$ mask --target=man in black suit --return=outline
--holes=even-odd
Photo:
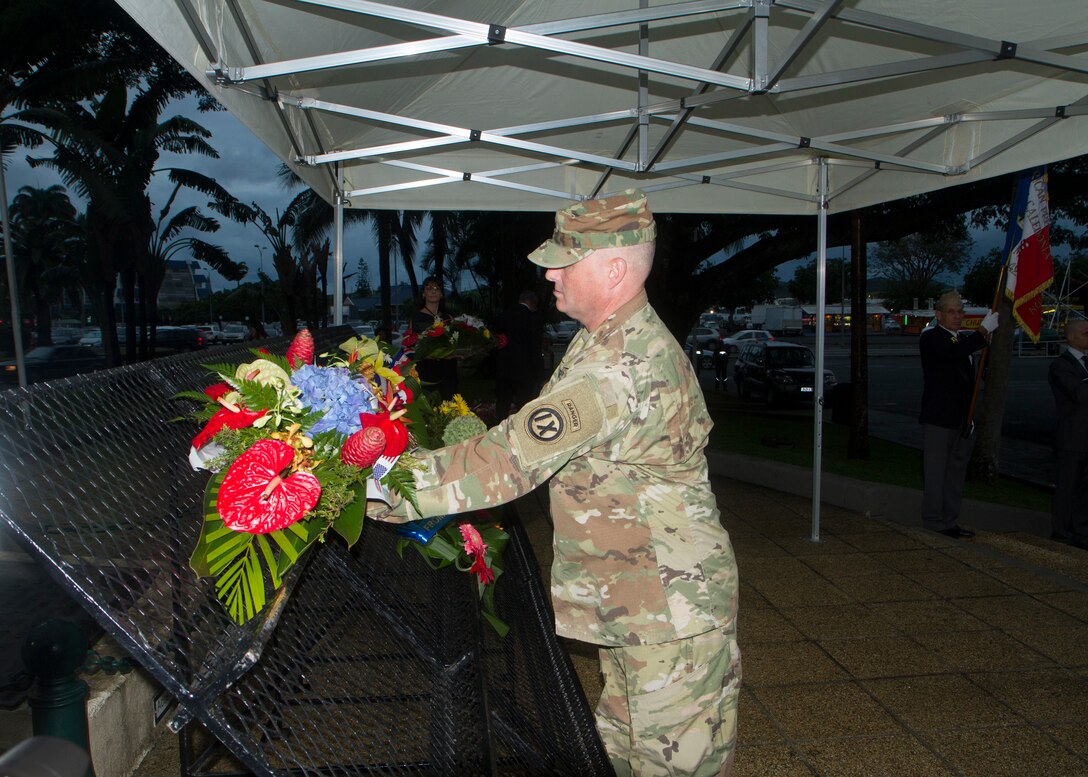
[[[1088,320],[1072,319],[1066,322],[1065,333],[1068,349],[1050,364],[1048,380],[1056,404],[1057,426],[1055,441],[1055,449],[1058,461],[1056,488],[1052,505],[1052,537],[1088,550]]]
[[[541,384],[545,378],[543,364],[543,324],[538,311],[538,297],[534,291],[524,291],[520,294],[518,304],[503,313],[496,329],[508,339],[505,345],[496,352],[496,421],[501,421],[536,396]]]
[[[961,335],[960,330],[964,313],[962,299],[957,291],[948,291],[940,296],[935,310],[937,325],[923,332],[919,341],[924,384],[920,420],[924,427],[924,487],[922,517],[925,528],[956,538],[974,537],[974,532],[959,527],[958,520],[966,471],[975,440],[973,424],[966,424],[974,383],[974,369],[971,355],[985,347],[998,322],[998,314],[992,311],[983,318],[979,330]]]

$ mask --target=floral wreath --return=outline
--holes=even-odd
[[[352,338],[316,363],[312,334],[303,328],[282,357],[252,349],[253,360],[240,364],[208,365],[219,380],[201,392],[183,392],[176,396],[198,401],[202,406],[192,417],[203,425],[192,441],[189,459],[193,467],[213,471],[203,499],[204,523],[189,563],[199,576],[215,578],[215,591],[233,620],[241,625],[262,612],[269,598],[268,581],[277,590],[299,559],[332,530],[352,546],[360,537],[368,498],[389,501],[394,494],[416,506],[412,472],[419,464],[412,451],[449,439],[466,439],[487,429],[462,399],[433,408],[425,396],[416,397],[420,384],[408,352],[392,355],[388,346],[367,338]],[[413,544],[436,568],[451,564],[475,576],[488,620],[503,634],[506,626],[493,615],[493,583],[501,573],[501,552],[508,535],[482,515],[474,520],[417,522],[398,527],[403,537],[397,551]],[[455,547],[448,542],[451,530],[461,538]]]

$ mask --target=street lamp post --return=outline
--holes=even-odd
[[[259,269],[260,291],[261,315],[261,325],[263,328],[265,321],[265,305],[264,284],[263,261],[263,247],[258,244],[254,244],[254,248],[258,249],[259,255]]]

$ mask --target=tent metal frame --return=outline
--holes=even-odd
[[[207,28],[194,0],[174,0],[203,56],[204,77],[219,87],[250,91],[273,103],[290,147],[290,162],[327,173],[329,188],[322,192],[337,208],[337,281],[335,321],[342,322],[342,207],[387,207],[382,195],[467,182],[535,194],[557,203],[605,195],[613,174],[636,180],[648,193],[707,186],[774,197],[786,213],[791,202],[818,216],[819,313],[823,316],[827,211],[860,207],[886,197],[876,186],[857,190],[851,199],[842,196],[884,172],[906,172],[931,178],[935,190],[952,178],[994,173],[978,168],[1063,121],[1088,114],[1088,87],[1065,104],[1036,104],[1014,110],[982,110],[926,115],[809,138],[698,116],[699,110],[725,101],[779,95],[811,95],[826,90],[942,71],[1030,67],[1039,77],[1079,85],[1088,71],[1088,32],[1065,33],[1034,40],[1003,40],[848,6],[841,0],[696,0],[649,7],[649,0],[638,0],[638,8],[518,26],[479,22],[363,0],[281,0],[277,9],[328,15],[332,11],[402,24],[416,36],[425,29],[432,37],[270,62],[262,61],[249,14],[259,11],[263,1],[217,0]],[[524,48],[634,73],[632,107],[519,125],[482,127],[460,126],[276,90],[294,76],[498,45]],[[840,69],[798,74],[789,72],[831,23],[869,39],[885,35],[913,43],[882,61],[844,63]],[[700,67],[650,55],[649,31],[656,24],[728,15],[723,44],[708,66]],[[317,115],[353,119],[405,133],[403,139],[329,149],[334,140],[322,135]],[[980,122],[1004,122],[987,148],[979,141],[950,164],[924,157],[957,128]],[[467,145],[521,154],[527,159],[479,170],[460,169],[426,155]],[[546,133],[627,125],[611,154],[577,149],[538,137]],[[594,185],[577,193],[518,179],[521,174],[565,167],[591,171]],[[635,26],[638,32],[637,54],[571,40],[561,36]],[[818,539],[822,381],[817,381],[814,480],[814,539]],[[691,93],[679,99],[652,100],[649,87],[651,75],[691,83]],[[238,29],[247,61],[226,61],[219,36],[228,22]],[[689,131],[699,138],[721,138],[721,151],[688,153],[678,141]],[[743,77],[722,71],[746,48],[749,57]],[[817,331],[817,371],[823,373],[823,328]],[[384,181],[366,171],[385,168],[398,173]],[[792,189],[775,175],[802,176]],[[124,7],[139,5],[133,0],[118,0]],[[651,146],[651,129],[661,132]]]
[[[335,191],[348,200],[373,197],[399,190],[443,185],[470,180],[478,184],[516,188],[569,201],[571,194],[502,179],[538,167],[522,166],[475,172],[437,167],[394,159],[397,155],[462,144],[490,144],[554,159],[553,165],[585,164],[611,171],[658,174],[748,160],[765,160],[807,149],[814,164],[819,157],[870,163],[858,175],[866,177],[883,168],[905,169],[942,176],[964,175],[982,162],[1038,134],[1056,121],[1088,113],[1088,101],[1011,111],[967,112],[878,126],[821,137],[805,137],[756,130],[736,124],[693,117],[696,109],[722,100],[768,93],[798,92],[1004,59],[1016,59],[1074,73],[1088,73],[1087,62],[1057,52],[1088,43],[1083,36],[1069,36],[1026,44],[982,38],[868,12],[840,8],[842,1],[784,0],[705,0],[514,27],[476,22],[361,0],[297,0],[297,4],[345,11],[419,26],[451,34],[421,41],[245,66],[231,66],[214,52],[212,31],[200,30],[208,59],[217,63],[207,74],[219,85],[238,87],[257,80],[282,110],[322,111],[435,135],[404,142],[313,153],[298,151],[294,161],[314,168],[355,159],[415,171],[425,176],[411,182]],[[697,82],[691,97],[647,105],[644,88],[633,109],[490,129],[455,126],[273,91],[268,79],[496,44],[518,45],[576,57]],[[646,41],[649,23],[747,8],[747,15],[710,68],[700,68],[645,55],[622,52],[554,37],[560,34],[638,24]],[[954,53],[785,79],[783,72],[830,19],[964,49]],[[923,144],[907,144],[899,154],[880,153],[850,144],[877,137],[934,128],[946,131],[964,122],[1038,120],[1016,136],[960,165],[941,165],[908,156]],[[632,132],[612,157],[517,138],[523,134],[632,121]],[[663,160],[667,147],[684,125],[751,141],[751,148],[682,159]],[[767,61],[771,9],[805,13],[811,16],[776,63]],[[751,38],[753,78],[739,78],[718,71],[747,36]],[[669,185],[740,185],[730,176],[683,177]],[[669,124],[664,139],[651,151],[645,141],[650,120]],[[641,139],[637,162],[621,158],[635,135]],[[755,179],[767,174],[771,165],[747,167],[741,175]],[[240,29],[248,29],[235,0],[228,0]],[[839,194],[857,183],[850,180],[839,187]],[[188,9],[190,0],[176,0],[179,6]],[[296,150],[308,145],[294,137]],[[784,190],[773,190],[777,196],[792,196]],[[196,23],[191,7],[185,16]],[[257,62],[255,45],[249,51]],[[938,133],[925,136],[928,144]]]

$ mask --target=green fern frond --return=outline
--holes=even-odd
[[[215,403],[215,400],[214,400],[202,391],[182,391],[174,394],[171,398],[173,400],[179,400],[186,399],[196,401],[204,404]]]
[[[238,380],[237,384],[239,392],[246,407],[253,408],[272,408],[277,406],[279,398],[277,390],[274,386],[265,384],[256,381]]]
[[[394,467],[379,481],[393,493],[407,500],[418,513],[419,507],[416,498],[414,483],[414,478],[410,469],[406,468]]]
[[[238,365],[229,363],[221,363],[217,364],[205,364],[204,367],[222,378],[227,379],[235,374]]]

